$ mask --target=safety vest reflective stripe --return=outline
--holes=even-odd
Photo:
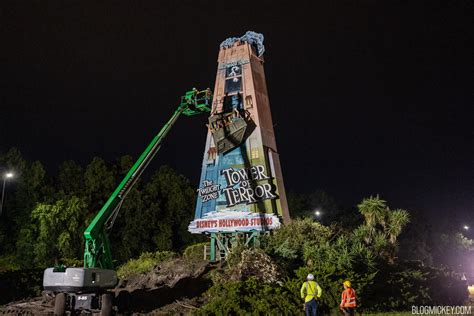
[[[355,292],[352,290],[346,290],[345,292],[344,290],[342,297],[342,301],[341,305],[344,307],[356,307],[356,301]]]

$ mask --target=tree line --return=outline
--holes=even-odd
[[[405,222],[406,213],[398,211],[391,214],[392,220],[386,217],[386,213],[382,212],[383,207],[379,205],[372,206],[381,209],[372,215],[373,207],[359,209],[360,205],[351,207],[342,206],[332,197],[320,189],[309,193],[288,192],[288,197],[292,218],[312,218],[325,225],[332,226],[339,230],[350,231],[355,227],[359,227],[357,233],[375,242],[383,242],[381,236],[373,236],[374,227],[382,228],[393,236],[387,241],[397,247],[396,256],[401,260],[416,260],[428,266],[445,267],[465,275],[474,284],[474,268],[471,263],[474,259],[474,241],[464,234],[455,221],[447,220],[442,227],[437,226],[430,220],[425,213],[419,210],[408,210],[409,220],[404,227],[403,232],[394,243],[394,233],[398,233],[400,228],[399,224]],[[320,211],[322,215],[318,217],[314,215],[316,210]],[[370,228],[362,225],[366,221],[370,224]],[[373,199],[366,200],[375,203]]]
[[[40,161],[30,162],[23,158],[19,150],[14,147],[0,157],[0,165],[6,170],[15,170],[15,180],[7,184],[3,212],[0,222],[0,268],[11,266],[26,268],[49,265],[63,261],[82,260],[83,246],[83,232],[94,216],[100,209],[116,186],[133,164],[132,156],[123,156],[113,162],[108,162],[98,157],[93,158],[89,164],[82,166],[71,160],[62,163],[55,174],[48,175]],[[204,239],[199,236],[189,234],[186,229],[194,214],[195,191],[189,180],[169,167],[163,166],[145,180],[140,180],[127,197],[111,233],[113,256],[119,264],[146,251],[169,250],[178,250],[191,243]],[[472,273],[468,264],[472,257],[473,241],[451,227],[443,231],[435,230],[423,214],[410,209],[410,221],[406,226],[405,232],[397,242],[401,249],[398,255],[407,260],[420,260],[427,265],[446,266],[458,272]],[[399,224],[406,222],[406,213],[397,211],[392,213],[390,219],[381,214],[360,213],[356,207],[343,207],[323,191],[316,190],[310,193],[289,192],[288,199],[292,218],[311,218],[324,224],[347,230],[361,226],[365,219],[371,226],[359,229],[359,233],[376,242],[383,242],[380,235],[374,235],[374,226],[380,225],[392,236],[399,231]],[[319,219],[314,213],[318,210],[323,214]],[[394,244],[393,236],[388,242]]]
[[[469,274],[469,264],[473,258],[473,241],[454,229],[435,230],[420,212],[389,208],[387,202],[377,195],[364,199],[355,207],[343,207],[322,190],[309,193],[289,192],[288,199],[292,223],[281,228],[267,239],[262,238],[262,248],[253,250],[235,247],[224,270],[213,273],[214,285],[210,291],[211,298],[202,311],[236,312],[243,306],[236,303],[247,297],[249,311],[256,309],[291,308],[299,307],[297,289],[307,273],[312,272],[325,288],[324,307],[333,308],[343,279],[348,278],[357,283],[362,305],[368,310],[387,310],[387,300],[392,304],[390,309],[401,310],[416,302],[422,304],[450,304],[462,302],[466,297],[466,282],[462,280],[463,274]],[[71,160],[62,163],[55,174],[47,174],[40,161],[27,161],[15,147],[0,156],[0,166],[15,172],[14,182],[8,183],[0,225],[0,271],[38,269],[60,264],[81,266],[84,246],[83,231],[133,164],[132,156],[124,156],[110,163],[96,156],[85,167]],[[207,240],[204,236],[190,234],[186,229],[194,214],[196,192],[189,180],[169,167],[163,166],[138,182],[126,198],[110,236],[112,254],[117,266],[147,253],[182,252],[187,246]],[[260,264],[255,260],[244,261],[256,257],[262,258],[266,265],[258,267],[258,271],[279,271],[272,279],[279,281],[277,287],[258,279],[258,273],[249,272],[248,266]],[[276,308],[274,300],[266,300],[264,293],[281,297]],[[231,310],[220,310],[218,306],[233,306]],[[239,293],[223,296],[216,293]]]
[[[83,232],[134,162],[131,156],[124,156],[111,163],[95,156],[88,165],[82,166],[71,160],[63,162],[55,175],[48,175],[40,161],[29,162],[23,158],[19,150],[13,148],[0,157],[0,165],[15,172],[15,179],[7,185],[4,204],[4,213],[0,219],[0,269],[10,269],[44,267],[62,263],[69,265],[81,265],[84,246]],[[140,180],[127,196],[110,234],[110,240],[113,257],[118,265],[147,251],[179,250],[192,243],[201,240],[201,236],[191,235],[187,230],[187,226],[194,216],[195,191],[188,179],[178,174],[168,166],[162,166],[144,180]]]
[[[3,212],[0,222],[0,269],[41,267],[61,262],[78,264],[82,259],[84,242],[82,233],[134,162],[131,156],[123,156],[112,163],[95,156],[85,167],[69,159],[62,163],[54,175],[47,174],[41,162],[37,161],[29,162],[23,157],[18,149],[12,148],[0,157],[0,165],[6,170],[15,170],[15,180],[7,184]],[[375,242],[384,243],[383,238],[375,233],[375,228],[379,226],[392,236],[387,242],[402,249],[396,255],[406,260],[419,260],[428,265],[448,267],[459,272],[470,274],[469,262],[472,258],[474,242],[450,226],[445,231],[435,230],[423,214],[410,209],[410,221],[406,222],[408,215],[400,210],[387,214],[381,212],[373,214],[368,211],[362,213],[355,207],[343,207],[324,191],[316,190],[310,193],[289,192],[288,201],[292,218],[310,218],[326,225],[334,225],[336,229],[347,230],[359,227],[358,233]],[[187,232],[187,226],[194,216],[195,190],[189,180],[169,167],[163,166],[144,180],[140,180],[127,197],[111,233],[111,246],[117,265],[146,251],[179,250],[194,242],[205,239]],[[395,243],[394,234],[399,232],[401,223],[406,223],[406,230]],[[367,228],[361,225],[365,219],[370,224]],[[315,216],[315,211],[321,211],[322,217]],[[381,207],[373,204],[372,208]]]

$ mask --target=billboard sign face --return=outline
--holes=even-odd
[[[188,228],[191,233],[216,232],[256,231],[255,230],[261,231],[274,229],[280,227],[280,220],[276,215],[271,214],[248,212],[222,211],[215,212],[211,212],[206,214],[203,218],[192,221]]]
[[[226,168],[221,170],[221,183],[224,182],[224,186],[212,180],[204,180],[201,187],[198,190],[198,198],[204,204],[220,201],[220,208],[215,207],[216,211],[212,211],[205,213],[203,217],[199,219],[195,219],[189,226],[189,231],[193,233],[206,232],[217,232],[222,231],[226,232],[260,230],[268,230],[280,227],[280,220],[275,214],[251,212],[248,206],[260,202],[277,198],[275,191],[271,184],[267,182],[262,183],[261,181],[272,179],[266,174],[264,165],[256,165],[249,168]]]
[[[203,186],[198,190],[198,194],[204,203],[212,199],[218,199],[221,195],[225,195],[226,205],[228,207],[243,203],[248,204],[256,203],[263,200],[277,198],[272,187],[269,183],[258,184],[258,180],[266,180],[271,179],[265,175],[265,170],[263,165],[257,165],[250,168],[239,169],[229,168],[221,170],[221,174],[223,174],[226,181],[226,186],[222,188],[220,184],[215,183],[211,180],[203,180]]]

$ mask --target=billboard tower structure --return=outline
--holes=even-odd
[[[276,228],[290,220],[279,157],[277,150],[263,66],[263,35],[248,31],[244,36],[237,38],[228,38],[220,46],[212,109],[207,124],[208,129],[195,214],[195,218],[190,224],[188,229],[192,233],[205,233],[211,235],[210,260],[214,261],[226,256],[233,242],[238,239],[247,244],[256,243],[260,234]]]

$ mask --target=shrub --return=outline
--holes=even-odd
[[[17,261],[15,257],[12,255],[2,255],[4,256],[0,256],[0,273],[4,272],[5,271],[13,271],[18,270],[20,269],[20,265]]]
[[[254,277],[257,281],[267,283],[275,283],[279,281],[280,275],[280,269],[264,251],[255,247],[254,249],[246,249],[241,252],[240,262],[235,266],[230,268],[228,272],[229,278],[231,280],[244,280],[250,277]]]
[[[59,261],[67,267],[82,267],[83,265],[83,261],[73,258],[63,258]]]
[[[13,301],[27,298],[28,297],[34,297],[40,295],[43,288],[42,286],[43,276],[43,269],[25,269],[21,270],[0,272],[0,305]]]
[[[264,315],[268,314],[283,315],[296,315],[301,313],[301,303],[294,294],[285,286],[271,285],[258,281],[253,277],[243,281],[232,281],[222,284],[214,285],[211,289],[206,292],[206,296],[211,300],[194,313],[197,315]]]
[[[183,254],[183,257],[188,260],[197,261],[203,260],[204,258],[204,247],[209,245],[209,242],[201,242],[203,243],[199,243],[191,245],[187,247],[186,248]]]
[[[175,252],[167,251],[158,251],[154,253],[148,252],[142,253],[138,259],[132,259],[127,262],[118,268],[117,274],[120,279],[125,279],[135,275],[145,273],[151,271],[156,265],[165,260],[176,256]]]
[[[305,264],[304,254],[308,244],[315,245],[323,245],[327,244],[334,233],[333,228],[324,226],[319,223],[315,222],[310,219],[296,219],[274,231],[272,235],[266,236],[262,238],[262,247],[282,269],[291,275],[292,271]]]
[[[467,285],[465,281],[461,281],[460,276],[446,269],[427,267],[415,262],[400,262],[396,260],[396,239],[404,225],[399,225],[389,233],[379,229],[384,225],[378,224],[373,227],[362,225],[352,231],[338,231],[333,227],[327,227],[308,219],[302,220],[297,219],[261,239],[263,248],[248,248],[242,245],[233,247],[224,267],[210,274],[215,285],[207,292],[208,303],[197,313],[201,315],[254,314],[299,314],[301,305],[300,289],[308,273],[312,273],[323,290],[319,310],[325,314],[337,311],[344,280],[350,280],[357,294],[358,312],[380,312],[408,310],[414,305],[464,305],[468,297]],[[407,221],[404,211],[393,214],[401,214]],[[270,279],[278,281],[274,283],[265,283]]]
[[[367,299],[367,309],[372,311],[393,310],[407,310],[413,305],[446,306],[463,305],[466,301],[469,295],[466,282],[461,280],[461,276],[445,268],[441,269],[424,266],[420,262],[414,261],[409,262],[404,262],[392,265],[384,265],[380,267],[380,271],[375,280],[374,284],[366,294]]]
[[[267,252],[276,254],[278,256],[287,259],[296,259],[302,256],[305,244],[309,242],[315,244],[323,244],[327,242],[334,233],[332,229],[310,219],[303,219],[301,220],[293,220],[287,225],[283,226],[274,232],[274,234],[269,236],[264,239],[264,248]]]
[[[365,291],[372,285],[377,272],[365,272],[365,273],[346,270],[340,270],[336,268],[337,267],[329,262],[327,264],[318,268],[302,267],[296,270],[296,278],[292,279],[293,284],[293,291],[297,291],[299,293],[300,288],[309,273],[313,274],[316,282],[320,285],[322,292],[319,309],[325,313],[330,313],[331,310],[336,311],[338,308],[340,301],[341,294],[343,290],[343,282],[346,280],[350,280],[357,294],[359,307],[363,307],[365,303],[364,304]]]

